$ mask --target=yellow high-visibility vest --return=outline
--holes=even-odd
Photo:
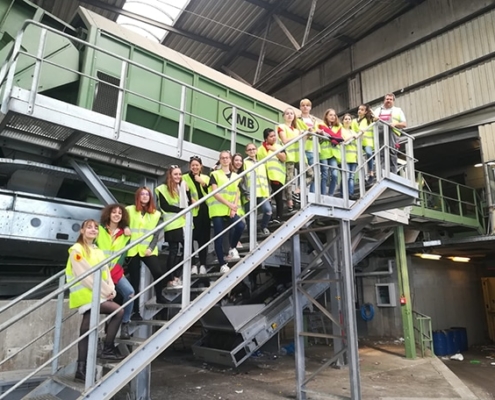
[[[189,189],[191,197],[194,203],[195,202],[199,200],[199,194],[197,190],[196,186],[189,174],[185,174],[182,178],[186,183]],[[200,176],[203,181],[208,185],[209,183],[209,176],[201,174]],[[203,197],[206,196],[208,191],[207,188],[201,186],[200,190],[202,191]],[[199,207],[197,207],[193,209],[193,217],[197,216],[199,212]]]
[[[287,156],[286,163],[290,162],[297,163],[299,162],[299,142],[297,142],[287,147],[285,151]],[[290,141],[297,137],[299,135],[299,131],[296,129],[292,129],[288,126],[284,124],[280,124],[277,128],[277,135],[279,128],[285,132],[286,138]]]
[[[228,202],[233,203],[240,192],[238,186],[240,181],[236,179],[238,175],[232,171],[231,175],[229,180],[224,171],[220,169],[212,172],[211,175],[214,176],[218,187],[222,186],[228,182],[232,183],[218,193]],[[210,218],[217,217],[230,216],[230,208],[226,205],[217,200],[213,195],[207,201],[209,209],[209,214]],[[212,192],[211,186],[209,192]],[[240,209],[240,204],[238,204],[238,205]]]
[[[92,290],[82,285],[81,282],[77,282],[69,288],[70,292],[69,299],[69,306],[71,309],[80,307],[87,304],[91,303],[92,299]],[[82,245],[76,242],[69,250],[69,254],[74,251],[82,255],[89,264],[92,267],[103,261],[106,258],[103,252],[99,249],[95,247],[90,249],[89,255],[87,254]],[[66,266],[65,272],[67,284],[76,278],[73,273],[71,261],[69,256]],[[108,279],[107,269],[104,267],[102,270],[101,279],[104,280]]]
[[[177,214],[173,212],[167,212],[162,210],[163,219],[165,223],[166,222],[171,221],[165,225],[164,230],[165,232],[184,227],[186,223],[185,215],[182,216],[172,221],[172,220]],[[180,199],[179,195],[171,196],[166,185],[162,184],[155,188],[156,195],[162,194],[165,199],[170,206],[180,207]]]
[[[141,214],[141,212],[137,211],[135,205],[125,207],[129,214],[131,234],[131,241],[134,241],[140,238],[155,228],[160,220],[161,213],[157,210],[152,214],[150,213]],[[150,235],[139,244],[130,249],[127,254],[128,257],[132,257],[138,254],[142,257],[144,257],[154,235]],[[158,255],[158,249],[155,245],[151,255]]]
[[[285,184],[286,180],[286,169],[285,162],[280,161],[276,156],[265,162],[267,176],[270,181],[275,181]],[[260,161],[272,154],[273,154],[274,150],[267,151],[265,147],[262,145],[258,148],[257,157],[258,161]],[[281,146],[277,144],[274,144],[275,150],[278,150]]]
[[[255,171],[256,177],[256,197],[265,198],[269,197],[270,194],[266,169],[266,165],[261,165],[256,167]],[[244,166],[245,170],[251,168],[256,162],[248,157],[244,159]],[[251,184],[251,173],[246,174],[246,179],[248,190],[250,190]]]
[[[106,258],[111,257],[114,253],[123,248],[128,244],[129,240],[129,236],[121,235],[114,240],[113,241],[111,235],[106,228],[101,225],[98,226],[99,232],[96,242],[98,247],[104,254]],[[117,256],[108,263],[111,271],[115,265],[119,260],[122,256]]]
[[[353,131],[357,133],[361,131],[363,131],[364,132],[362,138],[362,147],[370,147],[374,150],[374,139],[373,128],[371,128],[367,129],[369,125],[367,120],[364,117],[360,122],[357,118],[352,121],[351,127]]]

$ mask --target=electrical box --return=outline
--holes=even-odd
[[[397,306],[397,302],[395,284],[393,283],[375,283],[376,297],[376,305],[379,307],[393,307]]]

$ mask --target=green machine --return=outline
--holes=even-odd
[[[22,41],[22,50],[32,55],[42,54],[43,63],[37,89],[45,95],[189,142],[213,150],[233,149],[243,152],[245,145],[253,140],[261,142],[263,130],[281,119],[282,112],[288,105],[258,91],[221,73],[122,27],[116,23],[80,7],[70,26],[44,12],[36,5],[24,0],[0,0],[1,40],[0,61],[6,61],[18,31],[27,19],[32,19],[96,46],[92,49],[49,31],[44,46],[40,51],[40,28],[32,25],[28,27]],[[15,82],[17,86],[27,89],[31,87],[35,59],[21,55],[16,66]],[[233,138],[237,146],[230,146]]]

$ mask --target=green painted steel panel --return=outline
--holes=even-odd
[[[254,112],[270,120],[281,121],[281,112],[276,109],[235,91],[223,84],[206,78],[185,67],[160,57],[121,39],[99,30],[94,43],[105,49],[179,81],[191,85],[214,97],[186,88],[185,117],[185,139],[210,149],[219,150],[230,148],[232,107],[226,101],[230,102],[243,109],[238,111],[237,151],[244,152],[245,145],[254,140],[258,142],[262,140],[263,129],[273,125],[253,115]],[[129,65],[125,84],[126,92],[123,117],[127,121],[177,138],[182,85],[147,71],[137,66]],[[103,73],[120,81],[122,62],[96,51],[84,56],[83,73],[93,76]],[[99,94],[93,85],[81,85],[81,89],[88,93],[79,93],[80,106],[94,109],[93,102]],[[116,96],[104,100],[116,102]],[[94,58],[91,63],[88,57]]]

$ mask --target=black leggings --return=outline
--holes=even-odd
[[[136,294],[140,291],[139,287],[140,283],[140,271],[141,261],[145,263],[152,275],[154,280],[156,280],[162,276],[163,274],[159,261],[158,257],[154,255],[146,257],[142,257],[137,255],[130,259],[128,266],[129,274],[129,280]],[[164,286],[164,282],[163,280],[154,285],[157,298],[162,297],[162,293]],[[133,303],[133,311],[138,314],[139,311],[139,302],[137,299]]]
[[[178,256],[180,245],[184,246],[184,236],[182,228],[170,230],[165,232],[165,239],[168,244],[168,248],[169,252],[166,264],[166,273],[172,269],[179,263],[183,260]],[[174,278],[179,278],[182,274],[182,267],[178,267],[171,275],[169,275],[167,280],[170,281],[174,280]]]
[[[116,336],[121,324],[124,312],[121,308],[107,323],[105,343],[107,345],[113,345]],[[89,337],[87,335],[85,338],[78,342],[78,361],[86,362],[87,358]],[[112,313],[120,307],[120,305],[112,301],[106,301],[100,304],[100,314],[108,315]],[[80,336],[88,332],[90,325],[90,317],[91,313],[89,309],[83,315],[83,316],[80,328]]]
[[[208,213],[208,208],[204,212],[201,208],[198,216],[194,217],[194,226],[193,237],[197,242],[199,248],[206,244],[210,240],[211,228],[211,222]],[[199,259],[200,265],[206,265],[207,256],[208,252],[208,246],[205,246],[205,248],[199,252]]]
[[[276,219],[281,220],[283,213],[283,206],[284,208],[283,199],[283,190],[279,190],[284,186],[282,184],[278,182],[270,181],[271,188],[273,194],[277,191],[280,191],[273,196],[275,200],[276,206]]]

